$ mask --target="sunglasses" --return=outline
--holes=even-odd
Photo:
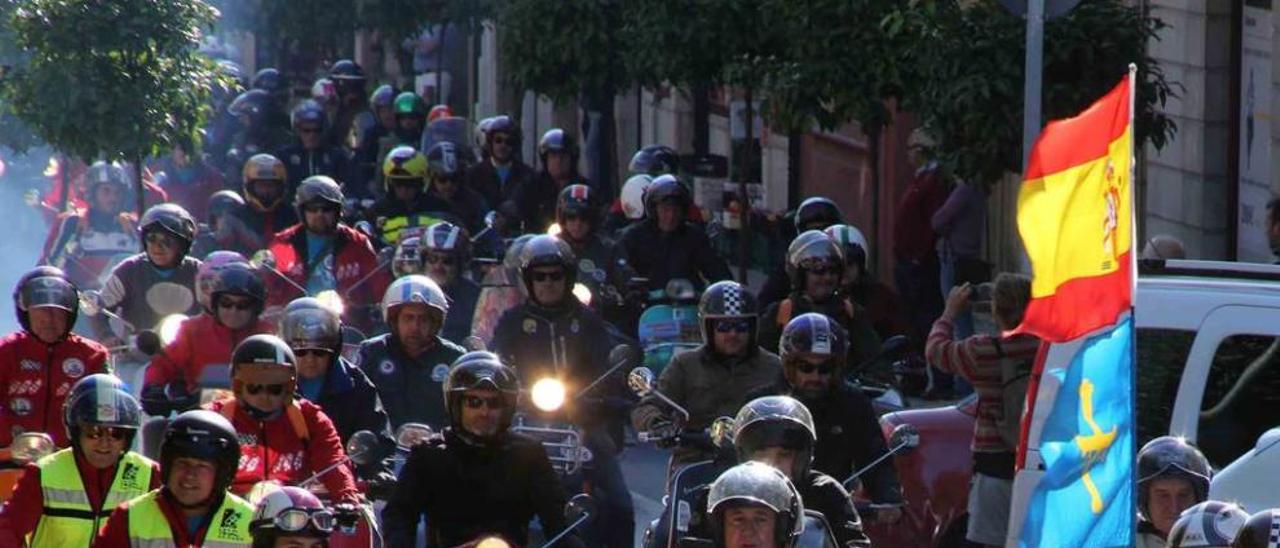
[[[338,212],[338,207],[333,205],[309,205],[304,208],[304,212],[311,213],[323,213],[330,214]]]
[[[245,311],[250,310],[254,307],[254,303],[251,301],[232,300],[224,298],[219,300],[218,305],[219,308],[230,310],[236,310]]]
[[[536,282],[541,282],[548,281],[557,282],[561,281],[565,278],[565,274],[563,271],[543,272],[533,271],[531,275],[532,280]]]
[[[332,352],[328,350],[315,348],[303,349],[295,350],[295,356],[300,358],[307,357],[327,357],[332,355]]]
[[[302,127],[297,130],[299,134],[316,134],[320,133],[320,129],[312,127]]]
[[[795,364],[794,366],[797,371],[804,374],[811,374],[816,373],[820,375],[829,375],[833,373],[835,369],[834,365],[828,362],[826,362],[819,364],[814,364],[804,361]]]
[[[508,138],[501,136],[493,136],[492,139],[493,144],[497,145],[502,144],[507,144],[510,142]]]
[[[98,440],[105,436],[109,436],[113,440],[121,441],[125,440],[130,432],[128,429],[118,427],[95,425],[87,425],[82,427],[82,435],[91,440]]]
[[[476,396],[464,396],[464,403],[468,409],[479,409],[483,407],[487,407],[494,410],[499,410],[505,408],[505,403],[501,397],[490,397],[488,398]]]
[[[425,260],[428,264],[449,266],[454,264],[454,258],[449,256],[435,255],[428,255]]]
[[[258,395],[264,391],[273,396],[279,396],[284,393],[285,385],[281,384],[249,384],[245,385],[246,392],[250,395]]]
[[[325,509],[311,509],[294,507],[281,511],[272,518],[258,520],[254,523],[259,526],[269,524],[281,531],[291,533],[301,532],[307,529],[309,525],[320,532],[331,533],[336,524],[336,519],[333,513]]]
[[[807,271],[816,276],[835,275],[841,274],[842,272],[840,268],[831,266],[819,267],[811,268]]]
[[[153,245],[166,248],[173,248],[177,246],[177,241],[171,236],[167,234],[153,232],[146,235],[145,243],[149,245]]]
[[[564,213],[563,216],[565,222],[574,221],[587,221],[589,220],[587,216],[579,213]]]
[[[739,319],[735,320],[719,320],[715,322],[715,331],[719,333],[727,333],[734,332],[745,333],[749,331],[750,327],[750,321],[743,319]]]

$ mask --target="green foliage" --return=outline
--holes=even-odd
[[[962,178],[981,183],[995,182],[1006,173],[1021,170],[1025,23],[990,0],[974,2],[964,8],[952,0],[908,3],[889,19],[903,22],[913,35],[910,57],[921,78],[903,91],[905,107],[919,114],[924,125],[938,138],[940,163]],[[1042,111],[1047,120],[1072,116],[1106,93],[1126,74],[1129,62],[1138,63],[1140,84],[1136,109],[1138,142],[1163,147],[1177,130],[1172,120],[1155,110],[1176,93],[1155,61],[1147,54],[1146,45],[1165,24],[1154,18],[1143,19],[1142,11],[1119,0],[1085,0],[1066,15],[1046,22],[1045,31],[1043,96]]]
[[[7,106],[43,140],[65,153],[87,159],[102,153],[111,158],[134,158],[168,148],[177,138],[196,135],[205,116],[214,75],[212,64],[195,53],[201,29],[209,26],[217,16],[216,10],[198,0],[20,0],[10,21],[19,47],[30,55],[26,64],[14,67],[0,85],[0,91]]]
[[[283,59],[282,55],[291,48],[326,59],[334,59],[351,49],[353,32],[358,29],[357,4],[354,0],[213,0],[223,15],[219,21],[219,29],[241,31],[254,34],[277,57],[270,63],[279,66]]]
[[[585,90],[617,89],[628,85],[633,79],[621,60],[630,54],[623,35],[624,11],[620,2],[593,0],[508,0],[497,9],[498,25],[505,76],[515,85],[547,96],[559,102],[574,99]]]
[[[495,16],[494,0],[365,0],[358,5],[358,22],[361,27],[368,30],[376,30],[384,37],[396,43],[421,31],[425,25],[452,22],[464,30],[477,30],[482,22]]]

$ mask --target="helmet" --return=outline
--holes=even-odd
[[[130,192],[131,178],[126,170],[120,163],[114,162],[97,161],[90,165],[84,176],[88,186],[89,196],[92,197],[97,187],[104,184],[115,186],[125,193]]]
[[[643,218],[645,214],[645,196],[653,181],[653,177],[647,174],[636,174],[627,179],[623,186],[620,199],[623,212],[627,219],[634,220]]]
[[[515,238],[508,247],[503,258],[503,266],[508,269],[514,272],[520,270],[522,252],[527,243],[539,234],[524,234]]]
[[[118,377],[112,374],[104,373],[96,373],[87,375],[72,385],[64,400],[64,424],[67,420],[66,415],[69,410],[70,403],[81,395],[97,390],[116,389],[128,391],[129,389],[125,383]]]
[[[518,149],[521,143],[522,137],[522,133],[518,124],[509,115],[501,115],[493,118],[485,132],[486,137],[485,142],[487,147],[491,149],[493,136],[500,133],[507,135],[510,144],[513,149]]]
[[[334,81],[340,95],[352,92],[358,92],[362,95],[366,80],[362,67],[354,61],[347,59],[343,59],[334,63],[330,69],[329,74],[329,78]]]
[[[520,385],[516,372],[502,363],[494,354],[471,352],[459,357],[452,365],[443,385],[443,393],[446,404],[446,411],[453,431],[464,436],[471,436],[462,427],[461,399],[467,390],[488,388],[499,392],[506,402],[499,432],[505,432],[512,422],[519,399]]]
[[[559,152],[567,154],[570,158],[571,163],[576,164],[579,156],[579,148],[575,138],[560,128],[554,128],[545,132],[540,139],[538,147],[538,152],[545,170],[547,155],[552,152]]]
[[[654,177],[664,174],[677,174],[679,167],[679,155],[672,149],[666,145],[647,145],[635,153],[630,161],[628,169],[631,173],[640,174],[646,174]]]
[[[261,498],[256,501],[256,506],[250,526],[250,530],[255,542],[263,540],[273,540],[278,536],[298,536],[318,538],[327,538],[335,526],[334,514],[326,508],[322,501],[306,489],[293,486],[281,486],[272,484]]]
[[[448,299],[437,283],[427,276],[414,274],[402,277],[391,283],[386,290],[382,302],[382,309],[384,324],[391,326],[394,333],[395,319],[398,307],[407,304],[420,303],[438,312],[437,325],[442,327],[449,308]]]
[[[383,108],[391,108],[397,94],[395,88],[390,85],[384,84],[375,89],[369,97],[370,108],[376,113],[376,109]]]
[[[1242,527],[1238,531],[1230,547],[1235,548],[1272,548],[1277,544],[1273,539],[1276,530],[1280,529],[1280,509],[1274,508],[1260,511],[1249,517]]]
[[[470,259],[470,239],[465,229],[446,221],[441,221],[429,226],[422,237],[422,244],[425,250],[436,253],[452,254],[460,262],[460,266]]]
[[[397,181],[406,180],[419,182],[425,188],[428,165],[426,157],[411,146],[404,145],[394,148],[387,154],[382,166],[384,183],[389,192],[392,184]]]
[[[657,221],[656,211],[658,204],[670,200],[676,201],[682,213],[686,211],[692,202],[689,189],[674,175],[666,174],[658,176],[654,179],[645,194],[645,216],[649,219]]]
[[[132,444],[133,438],[140,426],[142,411],[139,402],[124,388],[121,382],[118,387],[96,377],[100,375],[91,375],[80,380],[73,387],[74,396],[69,396],[66,400],[63,417],[68,436],[73,440],[79,440],[81,424],[104,426],[126,429],[129,433],[126,439],[126,446]],[[86,384],[77,390],[78,385]]]
[[[399,94],[395,97],[393,104],[393,109],[396,116],[416,116],[425,118],[426,112],[426,106],[422,99],[417,94],[407,91]]]
[[[275,182],[280,188],[284,188],[287,173],[284,163],[274,156],[269,154],[256,154],[247,160],[242,170],[243,184],[243,197],[249,202],[264,210],[274,208],[283,198],[283,193],[271,203],[264,203],[253,191],[251,183],[258,180]]]
[[[303,124],[312,124],[318,127],[320,131],[324,131],[328,121],[323,106],[314,99],[307,99],[294,108],[290,117],[291,125],[295,131]]]
[[[288,91],[287,90],[285,79],[277,69],[268,67],[261,69],[254,75],[251,85],[253,89],[261,90],[269,94],[274,94]]]
[[[582,184],[573,184],[567,186],[560,191],[557,201],[556,214],[557,221],[563,225],[567,216],[575,216],[585,218],[594,226],[596,225],[598,209],[593,201],[593,192],[589,186]]]
[[[270,369],[273,376],[278,376],[287,386],[285,393],[293,394],[295,389],[297,360],[293,351],[285,341],[272,334],[257,334],[249,337],[240,342],[235,348],[232,355],[231,371],[233,392],[238,395],[243,393],[246,382],[243,374],[245,366],[252,365],[264,366]]]
[[[532,271],[535,267],[550,266],[558,266],[564,270],[568,288],[576,282],[577,270],[577,263],[573,251],[567,243],[557,237],[543,234],[535,236],[526,243],[520,253],[520,271],[526,288],[532,296]]]
[[[480,150],[483,156],[487,157],[489,152],[488,141],[488,135],[489,129],[495,117],[489,117],[481,120],[477,123],[474,134],[475,144],[476,148]]]
[[[294,300],[287,305],[281,318],[279,328],[280,335],[294,351],[306,349],[319,349],[336,353],[340,351],[342,344],[341,319],[336,311],[323,305],[314,297],[303,297]]]
[[[864,235],[859,229],[851,225],[841,224],[834,224],[823,230],[842,250],[846,264],[857,265],[863,274],[867,269],[866,263],[870,248]]]
[[[229,421],[220,414],[206,410],[190,410],[178,415],[166,426],[160,448],[160,460],[161,470],[167,472],[163,482],[168,483],[167,471],[172,470],[174,460],[181,458],[191,458],[211,462],[216,466],[215,484],[210,497],[216,499],[232,484],[237,471],[240,454],[240,445],[235,429]]]
[[[718,546],[724,546],[725,522],[725,512],[730,508],[744,505],[765,507],[775,513],[775,546],[790,547],[803,531],[803,508],[798,491],[782,472],[766,464],[750,461],[735,466],[722,473],[711,485],[707,498],[707,513],[711,521],[714,540]]]
[[[430,108],[427,117],[427,121],[430,122],[440,118],[453,117],[453,111],[448,105],[442,104],[438,104]]]
[[[294,205],[299,219],[303,219],[305,206],[318,202],[335,206],[341,211],[345,200],[341,186],[329,176],[323,175],[313,175],[303,180],[298,186],[295,197]]]
[[[228,264],[237,263],[247,264],[247,260],[244,256],[237,252],[226,250],[216,250],[206,256],[199,267],[195,279],[195,286],[197,290],[197,298],[206,311],[212,312],[211,295],[217,285],[218,278],[215,273]]]
[[[215,277],[209,299],[210,308],[214,307],[221,295],[227,294],[248,297],[255,301],[254,314],[261,314],[266,298],[266,290],[265,285],[259,275],[247,264],[231,262],[213,271]]]
[[[1236,504],[1217,501],[1205,501],[1184,510],[1169,532],[1167,546],[1173,548],[1229,548],[1237,534],[1249,519],[1249,514]]]
[[[317,79],[313,84],[310,90],[310,100],[315,102],[323,106],[334,106],[338,101],[338,93],[337,88],[333,80],[326,77]]]
[[[31,309],[45,307],[58,308],[67,311],[67,332],[62,334],[63,338],[69,333],[77,318],[79,305],[79,294],[75,285],[63,276],[49,275],[39,267],[25,274],[20,280],[16,290],[17,296],[16,303],[18,318],[24,329],[30,332],[29,315]]]
[[[804,313],[790,320],[784,328],[780,337],[778,351],[787,379],[795,386],[793,375],[797,361],[806,357],[816,357],[831,361],[837,373],[845,366],[848,349],[848,336],[843,327],[823,314],[817,313]]]
[[[182,242],[184,255],[194,240],[196,229],[196,221],[186,210],[177,204],[169,203],[163,203],[147,209],[139,223],[139,231],[144,241],[146,235],[153,231],[164,231]]]
[[[210,219],[230,212],[240,208],[245,204],[244,199],[237,192],[230,190],[221,190],[211,195],[208,202],[208,212]]]
[[[448,179],[456,181],[463,177],[466,167],[464,158],[454,143],[445,141],[436,144],[429,149],[426,155],[429,176],[433,179],[438,178]]]
[[[807,270],[821,267],[836,268],[843,268],[844,258],[841,248],[830,236],[820,230],[810,230],[799,235],[792,241],[787,250],[786,269],[793,288],[800,290],[804,288],[806,279],[804,275]]]
[[[271,109],[270,104],[272,100],[270,94],[266,91],[254,88],[240,93],[227,108],[229,114],[236,117],[245,116],[249,117],[250,123],[256,125],[261,123]]]
[[[35,278],[50,277],[66,280],[66,274],[59,268],[52,266],[38,266],[24,273],[15,285],[12,294],[12,299],[15,309],[15,314],[24,330],[30,330],[28,317],[26,311],[23,307],[21,296],[26,285]],[[72,311],[72,316],[69,320],[69,324],[74,324],[78,308],[78,291],[76,297],[76,310]]]
[[[796,211],[794,218],[797,233],[805,232],[810,224],[821,224],[821,229],[831,225],[844,223],[843,216],[838,206],[831,200],[825,197],[812,197],[803,201]]]
[[[787,396],[768,396],[752,400],[740,409],[734,421],[734,445],[737,451],[739,463],[749,461],[755,452],[765,447],[781,447],[798,452],[788,476],[797,480],[806,478],[811,465],[816,438],[816,430],[812,416],[807,407],[797,399]]]
[[[1187,480],[1192,486],[1197,502],[1207,500],[1212,471],[1209,462],[1199,450],[1181,437],[1161,436],[1150,441],[1138,452],[1137,489],[1138,496],[1137,509],[1144,519],[1151,520],[1147,507],[1149,500],[1149,490],[1146,484],[1156,479],[1167,478],[1179,478]]]
[[[728,280],[714,283],[706,288],[699,302],[698,311],[704,341],[712,342],[715,326],[713,322],[724,319],[745,319],[750,323],[749,333],[752,344],[748,347],[753,349],[757,327],[758,305],[755,297],[749,289],[735,281]]]

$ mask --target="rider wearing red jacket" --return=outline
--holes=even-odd
[[[295,485],[335,464],[343,463],[346,457],[339,435],[332,422],[318,406],[304,399],[295,399],[296,379],[296,359],[288,344],[274,335],[254,335],[238,345],[232,358],[234,399],[215,401],[210,409],[228,418],[235,428],[241,443],[240,465],[230,491],[243,496],[258,482],[272,479],[286,485]],[[339,465],[321,475],[319,481],[330,493],[334,502],[358,503],[359,496],[350,468]]]
[[[26,432],[44,432],[51,436],[58,448],[66,448],[70,442],[62,422],[62,412],[65,399],[73,384],[86,375],[105,372],[106,347],[70,332],[78,312],[78,291],[59,269],[51,267],[39,267],[22,275],[13,295],[17,317],[23,329],[0,340],[0,402],[0,447],[8,447],[16,435]]]
[[[258,274],[245,264],[233,263],[215,272],[214,288],[209,301],[212,310],[183,321],[174,340],[152,359],[145,375],[141,399],[145,410],[152,415],[167,415],[170,410],[184,410],[196,406],[200,377],[206,366],[227,364],[234,348],[244,339],[254,334],[274,332],[274,325],[259,319],[266,296],[265,287]]]

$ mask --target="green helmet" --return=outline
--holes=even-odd
[[[393,104],[393,110],[396,116],[412,115],[425,117],[427,110],[424,101],[415,93],[406,91],[401,93],[395,97]]]

